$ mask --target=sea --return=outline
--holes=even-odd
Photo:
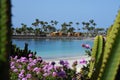
[[[55,39],[12,39],[12,43],[15,44],[16,44],[16,46],[22,49],[24,49],[24,44],[27,43],[28,43],[28,49],[32,51],[33,52],[37,52],[37,54],[35,55],[42,57],[44,59],[52,59],[63,58],[68,57],[66,58],[71,57],[73,57],[85,55],[85,51],[86,49],[82,47],[82,44],[89,44],[92,49],[93,41],[94,40],[78,40],[62,39],[57,40]]]

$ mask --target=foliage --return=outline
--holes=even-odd
[[[9,80],[9,72],[8,74],[9,67],[9,63],[8,65],[9,61],[8,63],[9,59],[9,55],[8,55],[10,52],[10,47],[9,49],[10,45],[10,41],[11,37],[10,38],[11,34],[10,36],[11,31],[10,33],[11,21],[11,5],[10,0],[0,0],[0,80]]]
[[[18,56],[18,58],[24,57],[28,58],[28,55],[31,54],[33,55],[33,59],[35,57],[36,53],[37,52],[31,52],[31,50],[28,50],[28,44],[26,42],[23,50],[18,47],[14,44],[11,45],[11,52],[10,56],[14,57],[17,56]]]

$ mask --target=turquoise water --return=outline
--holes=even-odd
[[[92,40],[55,40],[41,39],[43,40],[39,39],[41,40],[37,39],[13,39],[12,42],[13,40],[13,44],[15,44],[19,47],[23,49],[24,47],[24,43],[28,43],[29,47],[29,49],[33,51],[34,52],[36,51],[38,56],[42,56],[41,57],[46,59],[51,58],[57,58],[70,57],[84,55],[85,53],[84,51],[86,50],[80,45],[85,44],[89,44],[92,48],[93,42]]]

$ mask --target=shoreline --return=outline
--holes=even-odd
[[[83,36],[78,37],[70,36],[71,37],[66,36],[58,37],[60,36],[52,37],[44,37],[31,35],[12,35],[12,39],[50,39],[50,40],[54,39],[59,40],[60,39],[64,39],[77,40],[94,40],[94,37],[81,37]]]
[[[43,58],[43,60],[48,61],[54,61],[57,60],[55,61],[64,60],[72,60],[84,58],[88,58],[88,56],[86,55],[81,55],[77,56],[73,56],[63,57],[51,58]]]

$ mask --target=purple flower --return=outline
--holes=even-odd
[[[22,80],[27,80],[27,78],[22,78]]]
[[[37,63],[37,59],[34,59],[33,62],[34,63],[36,64]]]
[[[14,65],[9,68],[14,69],[15,69],[15,66]]]
[[[80,60],[80,64],[86,64],[87,62],[84,58]]]
[[[16,63],[14,62],[12,62],[11,61],[10,66],[12,66]]]
[[[90,45],[86,44],[82,44],[82,48],[83,47],[87,49],[90,49]]]
[[[27,78],[31,78],[33,76],[31,74],[27,74],[26,77]]]
[[[62,60],[61,59],[59,63],[62,65],[64,65],[64,61]]]
[[[19,78],[23,78],[24,76],[21,72],[18,76]]]
[[[41,69],[37,67],[36,67],[32,70],[35,72],[38,74],[39,74]]]
[[[65,71],[60,71],[59,73],[58,71],[58,76],[61,77],[65,78],[66,76],[66,75]]]
[[[18,56],[16,56],[15,55],[14,60],[17,60]]]
[[[55,63],[54,61],[50,63],[52,64],[50,65],[53,65],[54,67]]]
[[[21,61],[22,60],[18,59],[16,61],[17,63]]]
[[[18,69],[14,69],[13,72],[18,72]]]
[[[37,57],[37,61],[41,63],[42,62],[42,58],[41,57]]]
[[[20,60],[20,62],[28,62],[27,58],[25,57],[21,57]]]
[[[28,64],[28,66],[32,66],[31,67],[37,64],[34,63],[32,62]]]
[[[19,75],[18,76],[19,78],[23,78],[24,76],[25,70],[22,69]]]
[[[91,47],[87,44],[86,43],[85,48],[89,49]]]
[[[31,66],[28,65],[27,68],[27,70],[31,70]]]
[[[31,58],[29,58],[29,62],[32,62],[34,60]]]
[[[25,71],[23,68],[20,73],[22,74],[26,72]]]
[[[68,61],[64,61],[64,66],[69,67],[69,65]]]
[[[57,75],[56,71],[55,73],[54,71],[52,74],[53,77],[56,77]]]
[[[18,65],[18,68],[22,68],[22,65]]]
[[[44,73],[43,76],[46,77],[50,75],[50,73]]]
[[[48,70],[49,71],[53,69],[53,65],[49,65],[47,66]]]
[[[30,53],[28,56],[28,57],[32,57],[34,55]]]

